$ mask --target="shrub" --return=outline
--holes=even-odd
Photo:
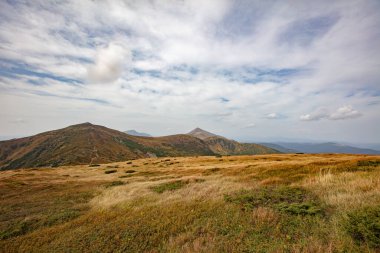
[[[132,161],[130,161],[125,164],[132,164]]]
[[[362,208],[349,212],[344,223],[344,227],[347,233],[358,243],[366,243],[370,247],[380,249],[380,205],[376,206],[371,206]]]
[[[117,186],[123,185],[126,184],[122,181],[113,181],[109,183],[106,185],[106,188]]]
[[[185,185],[189,183],[184,181],[178,180],[177,181],[169,182],[157,185],[150,188],[152,190],[155,192],[160,193],[162,193],[166,191],[173,191],[181,188],[185,186]]]
[[[137,171],[133,170],[126,170],[125,173],[135,173]]]
[[[110,174],[115,173],[118,171],[116,170],[107,170],[103,172],[106,174]]]
[[[286,186],[281,186],[275,187],[265,187],[249,191],[245,190],[229,195],[225,195],[225,201],[241,205],[244,210],[250,210],[259,207],[270,207],[282,212],[294,215],[314,215],[323,213],[323,206],[318,198],[302,188]]]
[[[380,160],[361,160],[357,161],[357,166],[379,166],[380,164]]]
[[[106,168],[119,168],[119,166],[117,165],[111,166],[113,165],[108,165],[110,166],[106,166]]]
[[[120,178],[128,178],[134,176],[131,174],[127,174],[129,175],[122,175],[118,177]]]
[[[89,167],[99,167],[101,165],[97,164],[90,164]]]
[[[220,171],[221,169],[216,167],[214,168],[208,169],[202,172],[204,173],[201,174],[208,176],[206,175],[210,175],[212,174]]]

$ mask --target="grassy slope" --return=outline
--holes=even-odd
[[[154,158],[104,165],[97,167],[75,166],[52,169],[29,169],[0,172],[0,225],[1,231],[0,252],[209,252],[375,252],[380,249],[371,241],[354,236],[346,226],[348,217],[356,210],[378,207],[380,203],[380,156],[328,155],[261,155],[263,156],[215,157],[202,157]],[[305,201],[313,203],[319,211],[297,215],[292,211],[304,208]],[[105,174],[111,170],[116,173]]]
[[[214,137],[210,137],[203,140],[208,144],[208,145],[213,152],[217,154],[226,155],[241,155],[262,154],[270,154],[281,153],[276,150],[262,145],[250,143],[240,143],[236,141],[230,140],[223,137],[216,136]]]

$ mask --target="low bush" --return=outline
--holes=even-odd
[[[202,174],[208,176],[206,175],[210,175],[212,174],[220,171],[221,169],[216,167],[214,168],[208,169],[203,172]]]
[[[118,177],[120,178],[128,178],[134,176],[131,174],[127,174],[129,175],[124,175]]]
[[[106,174],[110,174],[115,173],[118,171],[116,170],[107,170],[103,172]]]
[[[131,173],[135,173],[137,171],[133,170],[126,170],[125,173],[129,173],[127,174]]]
[[[225,195],[225,201],[238,204],[242,206],[243,210],[250,210],[259,207],[269,207],[279,211],[294,215],[314,215],[323,213],[323,206],[320,200],[315,196],[306,190],[302,188],[286,186],[273,186],[269,187],[265,187],[249,191],[245,190],[229,195]]]
[[[360,160],[358,161],[357,162],[357,166],[380,166],[380,160]]]
[[[97,164],[90,164],[89,167],[99,167],[101,165]]]
[[[151,187],[150,189],[158,193],[162,193],[166,191],[173,191],[181,188],[185,186],[185,185],[189,183],[185,181],[178,180],[176,181],[169,182],[161,184],[160,184],[156,186]]]
[[[369,206],[352,211],[348,213],[346,218],[344,222],[344,227],[346,231],[358,244],[362,243],[366,243],[369,247],[374,248],[380,250],[380,205],[376,206]]]
[[[117,186],[123,185],[126,183],[122,181],[113,181],[111,182],[107,184],[106,183],[106,188]]]

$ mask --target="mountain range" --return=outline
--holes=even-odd
[[[184,156],[239,154],[257,154],[280,153],[276,150],[257,144],[245,144],[217,136],[200,129],[195,129],[198,134],[181,134],[159,137],[145,137],[129,135],[129,134],[101,126],[88,123],[84,123],[42,133],[33,136],[5,141],[0,142],[0,170],[33,167],[52,167],[68,165],[104,163],[147,157]],[[200,136],[201,138],[195,137],[194,135]]]
[[[306,153],[335,153],[356,154],[380,154],[380,151],[372,149],[364,148],[360,148],[333,142],[319,143],[304,143],[282,142],[277,143],[260,143],[260,144],[277,150],[283,153],[295,153],[299,152]]]

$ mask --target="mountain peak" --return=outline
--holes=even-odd
[[[188,135],[190,135],[200,139],[204,139],[215,136],[218,136],[210,132],[204,130],[198,127],[188,133]]]
[[[89,122],[83,122],[85,123],[81,123],[74,125],[68,126],[71,127],[80,127],[93,126],[93,124]]]

